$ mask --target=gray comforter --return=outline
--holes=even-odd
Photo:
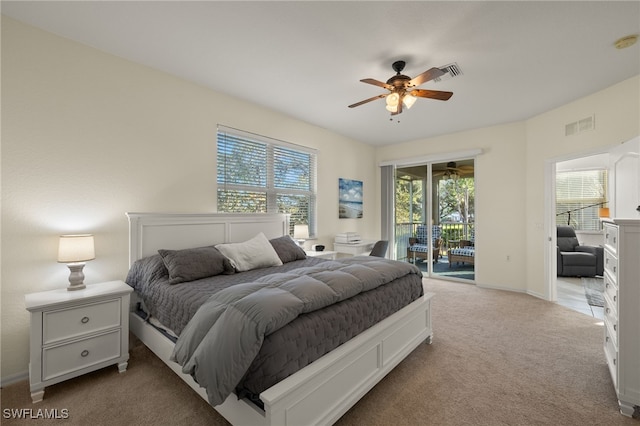
[[[420,275],[420,270],[408,263],[368,257],[356,257],[333,262],[325,262],[320,266],[302,268],[283,273],[269,275],[252,282],[233,286],[215,293],[202,305],[182,332],[176,344],[172,358],[181,365],[184,373],[191,374],[199,384],[207,389],[209,401],[213,406],[222,403],[235,388],[251,364],[262,344],[264,337],[289,323],[299,315],[314,311],[390,282],[398,278],[412,274]]]

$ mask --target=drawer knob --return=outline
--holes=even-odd
[[[87,357],[89,355],[89,351],[85,349],[85,350],[82,351],[81,354],[82,357]]]
[[[606,313],[610,313],[610,309],[608,308],[606,308]]]
[[[89,322],[90,318],[89,320],[89,317],[85,317],[87,316],[83,317],[81,320],[81,323],[85,324]]]

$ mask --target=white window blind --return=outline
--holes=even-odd
[[[217,137],[217,196],[218,212],[286,213],[290,214],[290,235],[295,224],[308,224],[311,236],[316,234],[316,189],[317,151],[312,149],[223,126],[218,126]]]
[[[607,170],[597,170],[590,170],[558,172],[556,176],[556,215],[558,224],[567,224],[578,230],[601,230],[598,212],[599,207],[606,206],[607,196]]]

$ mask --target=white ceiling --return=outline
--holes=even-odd
[[[620,51],[612,46],[622,36],[640,33],[640,2],[587,1],[551,2],[456,2],[361,2],[308,1],[288,2],[183,2],[177,1],[101,2],[1,2],[2,14],[111,53],[264,106],[371,145],[386,145],[459,131],[526,119],[607,87],[640,73],[640,43]],[[432,67],[457,62],[464,75],[448,80],[424,83],[421,88],[455,92],[448,102],[420,98],[412,109],[391,120],[381,99],[350,110],[347,105],[386,92],[382,88],[358,82],[365,77],[385,81],[394,74],[390,64],[400,58],[408,63],[403,73],[412,77]]]

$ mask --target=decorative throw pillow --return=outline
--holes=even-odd
[[[281,237],[269,240],[274,249],[279,257],[283,263],[287,263],[292,261],[305,259],[306,255],[304,251],[289,235],[286,235]]]
[[[137,291],[142,292],[148,284],[162,278],[168,277],[168,271],[159,253],[151,256],[136,260],[130,269],[125,280],[125,282],[131,286]]]
[[[262,232],[251,239],[241,243],[233,243],[221,244],[214,246],[229,259],[236,270],[241,272],[263,267],[283,265],[275,250],[267,238]]]
[[[191,281],[222,274],[230,274],[234,273],[234,269],[229,259],[222,254],[213,246],[179,250],[170,250],[162,249],[158,250],[169,273],[169,283],[174,284]]]

